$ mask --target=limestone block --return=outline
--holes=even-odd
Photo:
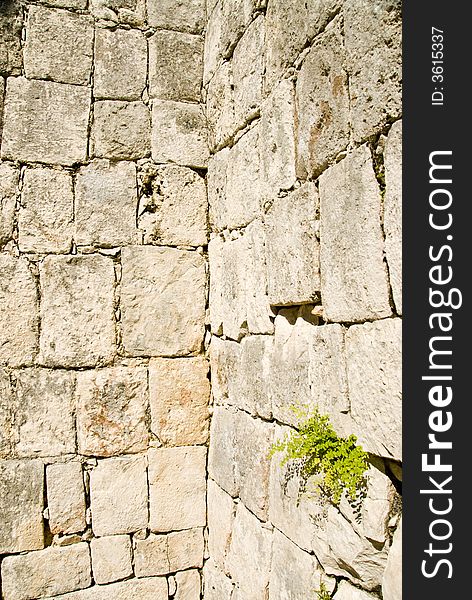
[[[209,479],[208,482],[207,499],[208,505],[208,545],[209,555],[216,565],[223,569],[230,543],[233,524],[236,506],[231,497],[216,484],[213,480]]]
[[[385,165],[385,179],[386,185],[384,201],[384,215],[385,249],[389,272],[393,298],[397,312],[401,315],[402,311],[402,120],[393,124],[388,136],[384,155]]]
[[[0,74],[7,75],[19,75],[22,67],[22,57],[21,38],[23,22],[23,7],[20,1],[14,0],[7,3],[2,3],[0,23]]]
[[[215,405],[211,421],[210,436],[212,442],[209,449],[208,466],[208,472],[210,477],[214,479],[221,488],[233,497],[237,497],[239,492],[240,482],[236,479],[237,475],[236,455],[238,442],[237,435],[237,412]]]
[[[20,208],[18,218],[18,226],[19,232],[18,243],[21,252],[46,253],[70,253],[73,238],[74,200],[72,178],[68,172],[45,168],[27,168],[24,174]]]
[[[57,595],[85,588],[91,585],[89,548],[87,543],[83,542],[64,547],[50,547],[40,551],[22,555],[6,557],[2,562],[2,589],[5,600],[27,600],[40,597]]]
[[[165,532],[206,526],[206,447],[193,447],[149,449],[150,524],[150,529],[154,532]]]
[[[177,590],[175,597],[175,600],[199,600],[201,596],[201,578],[198,570],[191,569],[187,571],[181,572],[176,574]]]
[[[92,152],[94,156],[115,159],[123,159],[134,160],[146,157],[150,154],[150,140],[151,130],[149,109],[141,101],[133,102],[111,101],[99,101],[94,104],[94,119],[92,129]]]
[[[134,30],[117,29],[113,32],[107,29],[100,28],[96,29],[95,46],[94,95],[96,99],[139,100],[146,86],[147,70],[147,46],[146,39],[140,31]]]
[[[340,20],[336,20],[327,30],[318,37],[303,63],[297,82],[296,90],[298,118],[297,137],[297,174],[302,177],[319,175],[338,154],[348,146],[350,129],[348,77],[345,68],[345,58]]]
[[[0,513],[2,517],[0,521],[0,554],[15,552],[20,552],[40,549],[44,547],[43,516],[42,518],[44,495],[44,466],[36,461],[27,461],[0,460]]]
[[[215,0],[215,5],[211,11],[207,9],[207,20],[205,32],[204,49],[204,61],[203,84],[206,87],[214,75],[220,62],[221,52],[221,43],[223,24],[223,3]]]
[[[0,458],[9,457],[12,452],[14,439],[13,436],[16,404],[9,372],[6,369],[0,368]]]
[[[146,417],[148,403],[147,372],[146,367],[117,367],[95,371],[82,371],[77,374],[77,436],[79,453],[84,455],[109,456],[126,453],[136,453],[147,449],[149,435]]]
[[[155,162],[173,162],[181,165],[198,168],[205,168],[207,164],[209,151],[208,150],[206,124],[201,107],[195,104],[158,100],[154,100],[152,104],[152,157]]]
[[[206,280],[204,259],[197,253],[168,248],[161,248],[149,247],[131,247],[123,249],[122,254],[123,276],[122,281],[122,314],[123,340],[126,353],[137,356],[181,356],[199,351],[203,340],[205,312]]]
[[[4,111],[4,123],[1,154],[1,158],[30,162],[39,162],[68,165],[85,161],[87,156],[87,137],[90,102],[90,89],[81,86],[62,84],[47,81],[29,80],[22,77],[8,78]]]
[[[234,406],[239,406],[237,400],[239,394],[237,374],[240,368],[241,354],[241,344],[228,340],[223,340],[216,336],[212,336],[210,347],[211,374],[212,382],[212,395],[214,403],[219,404],[230,404]]]
[[[400,0],[386,3],[381,0],[368,4],[346,3],[344,14],[344,36],[348,60],[351,107],[351,119],[355,141],[362,141],[377,131],[390,120],[401,115],[402,101],[402,17]]]
[[[202,246],[207,244],[207,200],[205,180],[193,170],[183,167],[168,165],[170,166],[151,167],[146,175],[150,179],[152,195],[142,197],[138,218],[139,228],[144,231],[144,244],[169,245]]]
[[[137,187],[136,186],[136,168],[134,164],[124,161],[114,163],[107,160],[96,160],[88,165],[81,168],[76,176],[75,195],[76,231],[75,240],[78,245],[87,245],[113,247],[136,243],[138,236],[136,225]]]
[[[128,535],[117,535],[91,539],[91,546],[92,566],[94,581],[99,584],[109,583],[130,577],[133,573],[131,558],[132,550],[131,545],[131,541]]]
[[[94,586],[85,590],[64,595],[61,600],[168,600],[168,589],[166,577],[151,577],[153,578],[139,579],[134,578],[126,581],[111,584],[104,586]]]
[[[203,573],[204,577],[204,594],[205,600],[221,600],[224,598],[230,598],[232,593],[233,587],[231,580],[224,573],[220,568],[215,565],[211,558],[205,564]]]
[[[30,79],[45,79],[70,84],[88,85],[90,79],[93,56],[93,40],[94,36],[93,21],[89,16],[76,14],[68,11],[57,10],[39,6],[31,6],[28,12],[28,18],[26,32],[26,43],[24,49],[24,66],[26,77]]]
[[[207,181],[209,208],[209,218],[212,229],[220,231],[225,228],[226,216],[226,197],[227,173],[231,152],[229,148],[224,148],[219,152],[212,156],[209,162],[208,168]]]
[[[5,78],[0,76],[0,129],[0,145],[1,143],[1,139],[3,124],[3,107],[4,103],[5,85]]]
[[[69,8],[85,10],[87,6],[87,0],[46,0],[46,3],[51,6],[62,8]]]
[[[0,246],[6,244],[13,236],[17,188],[19,180],[19,169],[13,165],[8,163],[0,163]]]
[[[319,299],[320,281],[318,227],[319,201],[317,188],[314,183],[308,182],[285,197],[275,199],[265,218],[265,232],[267,251],[268,293],[270,304],[275,305],[301,304]]]
[[[160,29],[164,29],[198,34],[202,32],[205,24],[205,0],[166,0],[147,0],[147,8],[148,22],[151,27],[156,27]]]
[[[204,543],[203,529],[199,528],[192,529],[170,533],[167,537],[168,549],[167,548],[169,562],[170,572],[182,571],[191,568],[201,568],[203,565]]]
[[[236,129],[234,91],[232,62],[228,61],[222,63],[215,73],[208,85],[206,96],[206,114],[208,126],[208,132],[209,144],[212,150],[213,150],[229,142]]]
[[[115,353],[114,284],[115,277],[113,263],[111,259],[98,255],[79,256],[47,256],[40,268],[41,296],[42,300],[41,316],[40,363],[47,366],[82,367],[108,364],[112,360]]]
[[[97,467],[92,470],[90,477],[90,488],[92,519],[92,528],[95,535],[100,536],[133,532],[146,528],[148,520],[148,508],[146,466],[144,458],[139,457],[133,458],[125,457],[123,458],[113,458],[100,461]]]
[[[170,572],[168,555],[167,536],[150,534],[145,540],[137,540],[134,551],[135,573],[137,577],[141,577],[161,575],[165,575]]]
[[[208,441],[209,419],[208,405],[210,394],[210,383],[208,377],[208,362],[202,357],[191,358],[163,359],[159,358],[151,360],[149,367],[149,377],[151,420],[151,430],[164,445],[178,446],[187,445],[204,444]]]
[[[320,252],[322,297],[327,320],[334,321],[359,321],[383,318],[391,315],[386,267],[383,259],[384,245],[380,219],[381,197],[367,146],[361,146],[339,163],[329,168],[320,178],[320,210],[321,216],[320,229],[321,245]]]
[[[354,431],[365,450],[378,455],[401,460],[402,456],[402,385],[401,376],[402,372],[401,345],[402,325],[400,319],[388,319],[372,323],[353,326],[348,330],[346,337],[346,347],[348,383]]]
[[[61,464],[53,464],[46,467],[47,490],[47,501],[49,513],[49,526],[51,533],[56,534],[60,533],[67,534],[85,531],[85,497],[82,467],[79,461]]]
[[[337,591],[333,598],[335,600],[372,600],[376,597],[360,589],[353,586],[346,581],[340,581]]]
[[[243,503],[239,503],[236,514],[229,554],[226,562],[226,566],[234,581],[238,584],[241,597],[247,600],[259,600],[264,597],[265,591],[269,583],[272,540],[272,532],[261,524],[256,517],[249,512]]]
[[[195,102],[200,101],[200,94],[203,66],[203,41],[201,37],[185,33],[161,30],[156,32],[149,40],[149,64],[150,92],[151,98],[158,98],[164,100]]]
[[[385,600],[402,600],[402,519],[400,522],[395,532],[388,556],[387,563],[382,582],[382,593]]]
[[[0,254],[0,305],[2,309],[0,313],[0,363],[15,366],[30,365],[37,351],[38,321],[37,293],[36,284],[28,263],[25,259],[13,257],[7,254]]]
[[[228,402],[254,415],[260,416],[266,419],[271,419],[272,413],[271,399],[269,394],[271,373],[270,364],[273,346],[273,337],[259,335],[245,337],[240,344],[241,353],[240,362],[236,372],[228,373],[229,377],[235,378],[235,383],[229,388],[235,388],[229,396]]]

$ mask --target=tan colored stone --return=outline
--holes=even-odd
[[[160,535],[151,534],[144,540],[136,540],[134,552],[135,569],[135,573],[137,577],[164,575],[168,574],[170,571],[168,554],[167,535]]]
[[[32,364],[37,351],[38,323],[37,291],[36,284],[28,263],[25,259],[13,257],[7,254],[0,254],[0,305],[2,309],[0,313],[0,364],[6,364],[10,366],[22,366]]]
[[[175,600],[199,600],[201,596],[201,579],[199,571],[193,569],[182,572],[176,574],[177,590],[175,597]]]
[[[133,574],[133,570],[131,560],[132,551],[130,538],[126,535],[117,535],[91,539],[91,547],[92,565],[94,581],[99,584],[109,583],[128,578]]]
[[[270,393],[270,379],[271,375],[270,364],[273,346],[273,337],[258,335],[244,337],[240,345],[241,355],[237,370],[228,372],[228,377],[232,379],[228,386],[231,392],[228,397],[227,402],[252,414],[268,419],[272,419],[272,409]]]
[[[92,19],[88,16],[76,14],[68,11],[57,10],[34,5],[29,8],[26,32],[26,43],[24,49],[24,65],[26,77],[30,79],[46,79],[63,83],[85,85],[89,83],[92,68],[94,31]]]
[[[146,414],[148,404],[147,371],[146,367],[114,367],[97,371],[83,371],[77,374],[77,432],[78,448],[80,454],[106,457],[126,453],[136,453],[147,449],[149,435]]]
[[[41,265],[40,274],[42,295],[41,318],[40,363],[47,366],[81,367],[107,364],[112,360],[115,353],[115,330],[113,302],[114,298],[114,269],[112,260],[98,255],[87,256],[47,257]]]
[[[167,537],[168,547],[168,555],[170,570],[171,572],[182,571],[191,568],[201,568],[203,564],[204,544],[203,529],[199,528],[169,533]]]
[[[241,356],[241,344],[228,340],[224,340],[214,335],[211,339],[210,350],[212,389],[212,395],[214,403],[219,404],[230,404],[234,406],[238,406],[237,401],[239,394],[237,377],[236,376],[240,368]]]
[[[221,64],[209,83],[206,93],[206,114],[208,130],[208,137],[210,148],[214,150],[230,142],[236,128],[235,116],[234,87],[233,83],[232,62],[228,61]]]
[[[146,86],[147,68],[147,42],[142,32],[135,30],[116,29],[115,31],[100,28],[96,29],[95,46],[94,95],[96,99],[139,100]]]
[[[146,247],[131,247],[123,249],[122,254],[123,273],[121,294],[122,310],[123,342],[127,353],[136,356],[179,356],[199,351],[203,340],[204,330],[206,283],[204,259],[197,253],[168,248]]]
[[[42,518],[44,496],[44,466],[36,461],[27,461],[0,460],[0,513],[2,517],[0,521],[0,554],[42,549],[44,545],[43,516]]]
[[[17,0],[11,1],[7,3],[2,3],[2,13],[0,21],[0,74],[5,75],[19,75],[23,64],[22,57],[21,39],[23,22],[23,5]]]
[[[374,600],[375,596],[372,595],[360,589],[353,586],[346,581],[341,581],[335,594],[333,598],[335,600]]]
[[[46,469],[47,489],[47,500],[49,515],[49,527],[52,534],[60,533],[67,534],[84,531],[86,526],[85,517],[85,497],[82,467],[79,462],[48,465]]]
[[[168,587],[166,577],[151,577],[153,578],[139,579],[134,578],[126,581],[111,584],[104,586],[94,586],[85,590],[64,595],[61,600],[168,600]]]
[[[24,173],[20,210],[18,217],[19,236],[18,241],[19,247],[22,252],[44,253],[48,252],[57,253],[66,253],[70,252],[73,236],[74,200],[72,178],[68,172],[45,168],[27,169]]]
[[[46,4],[57,7],[63,8],[67,8],[80,9],[85,10],[87,5],[87,0],[46,0]]]
[[[163,444],[176,446],[200,444],[205,444],[208,438],[209,420],[208,404],[210,395],[210,383],[208,377],[208,362],[201,357],[195,358],[167,359],[152,359],[149,368],[150,404],[151,410],[151,429]]]
[[[205,0],[147,0],[147,12],[149,25],[156,28],[193,33],[201,33],[204,27],[205,21]]]
[[[124,161],[113,163],[107,160],[96,160],[88,165],[81,168],[76,178],[75,195],[76,230],[75,240],[77,244],[111,247],[136,243],[138,236],[136,225],[137,187],[136,186],[136,168],[134,164]]]
[[[221,600],[225,598],[230,598],[233,590],[233,585],[230,578],[226,577],[223,571],[213,563],[211,559],[205,562],[203,574],[204,580],[204,594],[205,600]]]
[[[6,557],[2,562],[2,588],[5,600],[27,600],[34,598],[57,595],[85,588],[91,585],[90,564],[90,556],[88,544],[84,542],[64,547],[50,547],[40,551],[22,555]]]
[[[149,109],[140,101],[134,102],[112,101],[95,101],[94,108],[94,118],[91,136],[93,156],[114,159],[136,160],[150,155],[150,142],[151,130]]]
[[[12,454],[14,435],[14,424],[16,403],[9,372],[6,369],[0,368],[0,458],[8,457]]]
[[[8,78],[5,102],[4,119],[1,154],[1,158],[30,162],[39,162],[68,165],[85,161],[87,156],[87,136],[90,105],[90,89],[81,86],[62,84],[47,81],[29,80],[22,77]]]
[[[384,600],[402,600],[402,519],[400,522],[395,532],[392,544],[390,548],[387,563],[382,582],[382,592]]]
[[[206,526],[206,447],[181,447],[179,448],[162,448],[149,450],[150,521],[150,529],[154,532],[165,532]]]
[[[209,555],[216,565],[223,569],[230,543],[233,524],[236,506],[232,498],[216,484],[213,480],[209,479],[208,482],[207,499],[208,505],[208,545]]]
[[[19,169],[12,164],[11,163],[0,163],[0,246],[2,246],[12,239],[13,235],[16,204],[17,189],[19,180]],[[0,130],[0,140],[1,138],[1,128]],[[0,118],[1,116],[1,108],[0,110]]]

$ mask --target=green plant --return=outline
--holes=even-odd
[[[322,582],[321,581],[320,587],[318,591],[316,591],[317,596],[317,600],[331,600],[331,597],[324,583]]]
[[[356,445],[357,439],[353,434],[346,438],[337,436],[327,416],[320,414],[317,407],[310,415],[297,411],[299,415],[305,414],[305,418],[298,427],[298,430],[293,431],[280,441],[272,445],[271,454],[278,452],[284,452],[282,464],[286,464],[290,460],[300,461],[302,479],[306,481],[313,476],[321,489],[335,505],[339,504],[344,491],[350,501],[354,501],[365,485],[364,474],[368,468],[367,454],[360,446]]]

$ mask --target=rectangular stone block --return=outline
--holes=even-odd
[[[329,168],[320,178],[320,212],[321,216],[320,229],[321,244],[320,253],[322,297],[326,318],[331,321],[340,321],[351,322],[384,318],[391,314],[386,266],[384,262],[384,243],[380,220],[381,202],[380,192],[373,168],[369,149],[365,145],[355,150],[339,163]]]
[[[121,294],[122,311],[123,342],[127,354],[137,356],[179,356],[199,352],[202,343],[204,332],[206,286],[205,264],[201,254],[169,248],[145,247],[129,247],[122,250],[122,262],[123,270]]]
[[[45,79],[63,83],[85,85],[89,83],[92,68],[94,31],[92,19],[88,16],[76,14],[68,11],[57,10],[39,6],[31,6],[28,11],[28,17],[26,29],[26,43],[24,49],[24,65],[26,77],[30,79]]]
[[[124,367],[116,367],[92,371],[82,371],[77,374],[77,432],[78,450],[80,454],[104,457],[128,453],[136,453],[147,449],[149,435],[146,414],[148,402],[147,368],[137,366],[132,368]]]
[[[47,0],[47,5],[54,6],[62,8],[68,8],[85,10],[87,6],[87,0]]]
[[[49,515],[49,527],[52,534],[69,534],[84,531],[86,527],[85,516],[85,494],[82,467],[78,461],[69,463],[48,465],[46,469],[47,489],[47,500]]]
[[[236,508],[236,505],[231,497],[216,484],[213,480],[209,479],[208,484],[207,498],[208,506],[208,550],[212,561],[221,568],[224,568],[225,562],[231,539],[231,535]]]
[[[12,454],[13,442],[14,418],[16,404],[9,372],[5,368],[0,368],[0,458],[8,457]]]
[[[157,28],[198,34],[202,33],[205,23],[205,0],[146,0],[148,21],[149,25]]]
[[[87,136],[90,105],[90,90],[86,87],[35,80],[28,80],[22,77],[8,78],[5,102],[1,158],[28,162],[38,162],[67,165],[68,166],[85,161],[87,157]]]
[[[88,165],[81,168],[77,174],[75,188],[75,240],[78,245],[86,245],[108,247],[117,247],[137,243],[138,235],[136,224],[137,193],[136,178],[136,168],[134,164],[125,161],[113,162],[106,160],[96,160]]]
[[[134,552],[135,570],[136,577],[156,576],[163,575],[170,573],[167,542],[168,536],[164,535],[156,535],[151,533],[145,540],[136,540]]]
[[[179,448],[162,448],[149,450],[150,522],[150,529],[154,532],[166,532],[206,526],[206,447],[181,447]]]
[[[270,393],[270,379],[271,375],[270,366],[273,348],[273,336],[258,335],[245,337],[241,342],[240,346],[241,352],[240,361],[236,370],[227,374],[236,381],[228,385],[231,391],[228,397],[228,402],[249,413],[268,419],[272,419],[272,409]]]
[[[13,238],[14,223],[17,195],[17,191],[19,180],[19,169],[12,164],[8,163],[0,163],[0,247],[9,242]],[[0,130],[0,140],[1,138],[1,128]],[[0,110],[0,118],[1,116],[1,108]]]
[[[222,569],[216,566],[210,558],[205,564],[203,573],[204,575],[204,588],[205,600],[220,600],[223,598],[230,598],[233,591],[233,585],[231,580],[225,574]]]
[[[44,468],[42,464],[36,461],[26,461],[0,460],[0,513],[2,517],[0,521],[0,554],[37,550],[44,547],[43,513],[44,503]]]
[[[95,98],[100,99],[129,100],[140,100],[146,86],[147,70],[147,44],[146,39],[142,32],[134,29],[117,29],[113,31],[107,29],[97,28],[95,38],[95,57],[94,86],[93,90]]]
[[[93,538],[90,545],[91,549],[92,565],[94,581],[99,584],[104,584],[113,582],[128,578],[133,575],[132,560],[132,550],[130,537],[127,535],[117,535],[115,536],[107,536],[99,538]]]
[[[154,577],[144,579],[133,579],[104,586],[94,586],[88,589],[64,595],[60,600],[163,600],[168,600],[168,587],[166,577]]]
[[[229,143],[236,130],[233,76],[232,61],[228,61],[221,64],[208,84],[206,92],[206,113],[208,129],[208,139],[211,150],[215,150],[224,145]]]
[[[23,5],[17,0],[10,0],[8,3],[4,2],[1,10],[0,27],[0,74],[5,75],[19,75],[21,71],[23,61],[22,60],[21,35],[23,23]]]
[[[199,571],[193,569],[182,572],[176,574],[177,592],[176,590],[175,600],[199,600],[201,596],[201,579]]]
[[[41,293],[42,297],[41,318],[40,363],[47,366],[82,367],[108,364],[115,354],[114,290],[115,274],[112,260],[99,255],[79,256],[58,257],[50,256],[46,258],[40,268]]]
[[[38,300],[36,282],[30,269],[28,261],[22,258],[15,258],[8,254],[0,254],[0,305],[2,309],[0,313],[0,364],[12,366],[20,366],[31,365],[37,352],[38,324]]]
[[[167,359],[154,359],[150,361],[149,370],[150,403],[151,413],[151,430],[164,445],[180,446],[185,445],[205,444],[208,440],[209,418],[208,404],[210,397],[210,383],[208,377],[209,366],[207,361],[201,357],[195,358]]]
[[[183,531],[173,532],[167,536],[168,548],[168,555],[170,572],[183,571],[190,568],[199,568],[203,567],[204,544],[203,528],[196,528]]]
[[[145,529],[148,523],[148,491],[145,459],[141,457],[125,457],[121,458],[112,458],[99,461],[98,466],[93,469],[90,476],[90,489],[92,520],[92,529],[96,536],[130,533]]]
[[[44,253],[70,253],[73,238],[74,200],[72,178],[70,174],[64,171],[46,168],[27,168],[24,174],[20,208],[18,218],[18,243],[21,252]]]

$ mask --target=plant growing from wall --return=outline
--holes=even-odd
[[[316,591],[317,599],[318,600],[331,600],[331,596],[328,591],[324,583],[321,583],[318,591]]]

